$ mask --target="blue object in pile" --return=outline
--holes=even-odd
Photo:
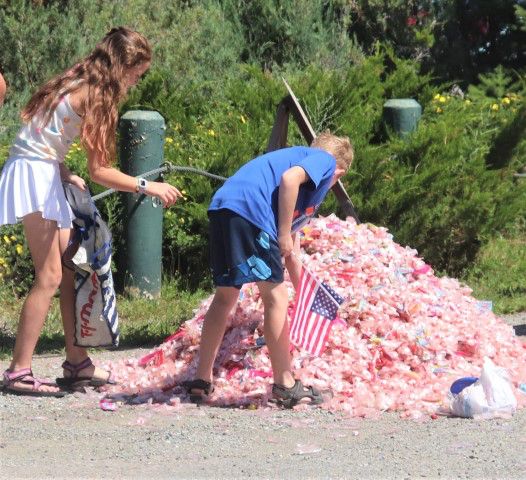
[[[455,394],[459,394],[462,390],[476,382],[478,379],[478,377],[463,377],[453,382],[450,388],[451,393]]]

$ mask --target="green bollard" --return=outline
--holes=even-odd
[[[422,107],[415,99],[391,99],[383,104],[383,118],[386,125],[398,134],[403,137],[407,136],[408,134],[416,129],[419,120],[422,112]]]
[[[122,242],[118,258],[118,280],[117,285],[120,291],[150,298],[159,297],[161,289],[162,236],[163,207],[156,198],[130,193],[123,193],[124,228]],[[165,123],[163,118],[157,111],[128,111],[121,117],[119,126],[120,136],[119,153],[122,172],[135,177],[160,166],[163,161],[163,154]]]

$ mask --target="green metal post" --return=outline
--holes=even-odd
[[[416,129],[419,120],[422,112],[422,109],[419,103],[413,99],[391,99],[384,103],[383,110],[383,118],[386,125],[397,133],[403,137]]]
[[[124,225],[123,240],[118,257],[118,287],[123,291],[151,298],[160,296],[161,287],[162,241],[162,230],[163,208],[156,198],[126,192],[123,196],[124,212]],[[122,116],[119,124],[120,136],[120,163],[122,171],[132,176],[139,176],[148,171],[159,167],[163,161],[163,154],[165,123],[163,117],[156,111],[129,111]]]

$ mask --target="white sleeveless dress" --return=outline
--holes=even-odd
[[[60,175],[59,167],[75,138],[79,135],[81,119],[72,108],[69,102],[69,95],[65,95],[57,106],[46,126],[42,126],[41,116],[37,115],[21,128],[10,151],[9,157],[2,170],[0,177],[0,225],[17,223],[26,215],[39,211],[45,219],[56,221],[58,228],[72,228],[72,220],[75,218],[65,196]]]

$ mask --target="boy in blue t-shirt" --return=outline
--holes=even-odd
[[[213,391],[212,378],[213,365],[224,334],[228,315],[238,300],[239,290],[244,283],[256,282],[264,305],[264,336],[271,360],[274,380],[273,395],[283,406],[292,407],[303,398],[309,398],[311,403],[322,403],[321,394],[312,387],[305,388],[299,380],[295,380],[291,369],[287,315],[288,291],[284,283],[282,256],[294,287],[298,288],[301,265],[293,250],[299,252],[299,237],[295,234],[315,213],[329,190],[346,172],[352,162],[354,154],[352,145],[347,137],[338,137],[327,132],[317,137],[310,147],[290,147],[264,154],[242,166],[215,194],[209,207],[210,261],[216,292],[204,320],[196,379],[184,383],[192,401],[198,402]]]

